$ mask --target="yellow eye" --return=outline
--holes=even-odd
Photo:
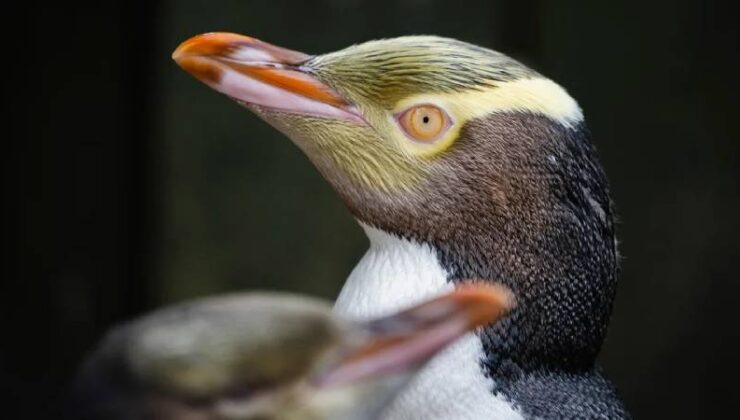
[[[422,142],[432,142],[440,138],[443,133],[446,132],[450,125],[450,119],[444,111],[437,107],[432,105],[420,105],[408,109],[399,116],[399,123],[408,136],[417,141]]]

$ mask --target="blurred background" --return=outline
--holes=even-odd
[[[0,386],[13,418],[55,418],[67,381],[85,353],[108,327],[152,308],[191,297],[252,288],[288,290],[334,298],[347,274],[368,246],[364,235],[313,167],[289,141],[237,105],[192,79],[170,60],[171,50],[190,35],[217,30],[248,34],[282,46],[312,53],[326,52],[369,39],[419,33],[449,36],[507,52],[562,84],[582,104],[609,177],[618,211],[623,270],[613,319],[600,361],[637,418],[710,418],[732,408],[736,379],[728,372],[737,362],[737,314],[740,204],[738,162],[738,33],[735,16],[715,1],[625,2],[521,1],[345,0],[303,1],[103,1],[85,6],[61,1],[46,6],[32,1],[6,19],[24,27],[5,37],[6,58],[12,59],[5,103],[12,115],[5,144],[11,148],[6,207],[11,243],[4,282]]]

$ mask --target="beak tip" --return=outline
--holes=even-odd
[[[495,321],[505,314],[509,312],[515,307],[516,303],[514,295],[508,288],[500,284],[484,282],[471,282],[460,285],[454,293],[458,300],[466,309],[466,318],[471,327],[479,327]]]
[[[463,283],[457,289],[461,295],[474,299],[478,299],[484,301],[497,301],[503,306],[507,308],[513,307],[514,303],[514,295],[508,288],[498,283],[492,283],[485,281],[470,280]]]
[[[198,37],[194,37],[186,40],[180,43],[174,51],[172,52],[171,57],[179,66],[182,62],[188,55],[192,55],[190,50],[193,44],[193,41]]]
[[[178,49],[175,49],[171,55],[172,60],[179,64],[182,54],[178,46]]]

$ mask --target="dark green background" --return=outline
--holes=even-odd
[[[117,1],[82,7],[66,2],[27,5],[19,14],[6,16],[7,26],[21,25],[4,36],[3,54],[14,77],[6,79],[5,105],[11,117],[6,142],[10,146],[8,218],[12,244],[3,296],[4,331],[12,345],[2,345],[0,385],[20,418],[54,418],[67,380],[83,354],[108,326],[162,304],[196,296],[250,288],[292,290],[333,298],[367,245],[364,236],[333,193],[295,146],[249,113],[179,70],[168,57],[177,44],[191,35],[212,30],[241,32],[287,47],[317,54],[373,38],[422,33],[450,36],[500,50],[518,58],[565,86],[583,107],[608,174],[618,211],[623,270],[612,325],[601,359],[637,418],[705,418],[730,410],[737,379],[728,372],[736,362],[738,274],[738,142],[738,33],[734,16],[718,2],[525,1],[209,1]]]

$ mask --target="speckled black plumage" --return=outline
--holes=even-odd
[[[479,221],[473,224],[457,225],[453,239],[433,238],[432,242],[444,267],[450,272],[450,280],[482,278],[501,282],[512,288],[519,302],[519,309],[510,316],[506,324],[486,333],[486,344],[498,357],[511,361],[524,370],[549,366],[579,370],[592,366],[605,334],[615,288],[617,263],[612,216],[605,177],[583,127],[565,128],[543,117],[517,116],[518,123],[547,140],[529,142],[518,136],[509,141],[519,141],[526,150],[518,153],[513,145],[507,156],[507,171],[513,179],[506,181],[509,185],[505,207],[509,210],[500,228],[484,226],[489,215],[476,213],[482,206],[469,206],[461,211],[474,213],[468,217]],[[469,128],[462,136],[487,137],[483,131],[494,131],[485,122]],[[496,364],[492,359],[491,372],[495,374]],[[501,127],[495,127],[496,132],[505,132]]]
[[[561,371],[537,371],[522,375],[516,380],[508,382],[502,390],[511,400],[518,404],[521,411],[527,416],[542,419],[623,419],[629,416],[611,383],[605,378],[599,370],[595,369],[587,373],[572,373]]]

